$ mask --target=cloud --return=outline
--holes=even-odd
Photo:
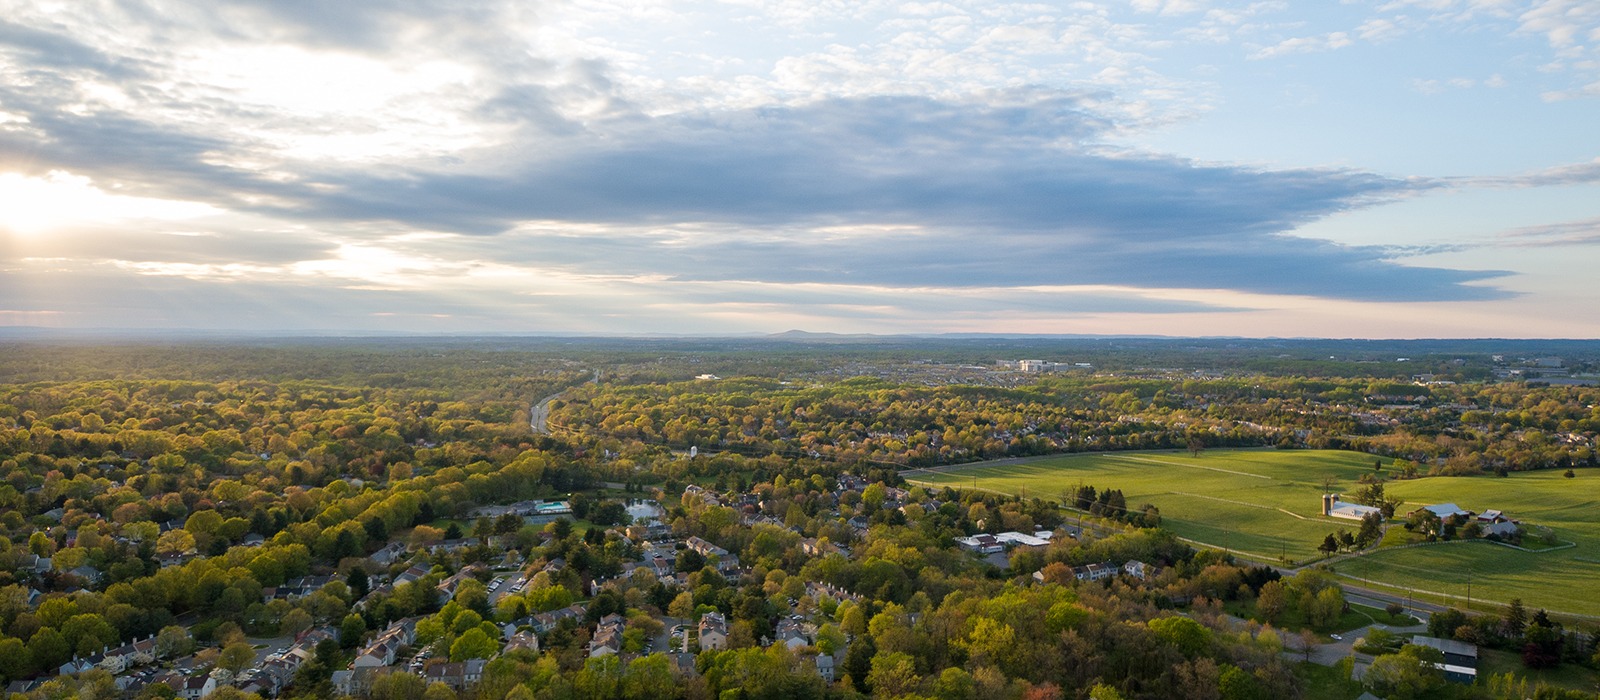
[[[1556,166],[1511,176],[1489,176],[1452,178],[1448,180],[1441,180],[1439,184],[1447,184],[1459,187],[1519,188],[1564,186],[1600,183],[1600,157],[1592,161]]]
[[[1600,41],[1600,6],[1586,0],[1535,0],[1519,18],[1519,31],[1543,35],[1552,47],[1559,48],[1578,46],[1587,41]]]
[[[1350,46],[1353,42],[1348,33],[1339,31],[1321,35],[1289,38],[1271,46],[1264,47],[1251,54],[1249,58],[1256,60],[1274,58],[1287,55],[1330,51]]]
[[[147,66],[135,59],[114,56],[60,33],[43,30],[0,19],[0,44],[21,57],[36,71],[40,69],[65,70],[88,70],[110,79],[129,80],[148,77]]]
[[[1187,84],[1157,73],[1148,54],[1170,42],[1156,27],[1116,23],[1112,11],[1049,12],[1031,4],[999,6],[787,3],[703,29],[747,41],[773,26],[796,27],[770,55],[718,55],[660,4],[612,7],[504,3],[225,0],[185,9],[160,1],[105,3],[71,16],[0,0],[11,21],[0,28],[0,104],[13,118],[0,124],[0,161],[29,176],[63,171],[128,196],[201,203],[228,213],[193,225],[76,228],[10,248],[1,261],[66,258],[89,280],[140,280],[142,298],[257,312],[279,303],[295,324],[313,327],[299,306],[346,300],[338,324],[398,312],[396,300],[431,318],[556,318],[557,311],[491,291],[489,281],[545,295],[549,279],[561,280],[564,317],[632,315],[624,298],[707,305],[731,289],[751,296],[747,303],[836,308],[841,315],[1038,308],[1041,313],[1178,313],[1197,309],[1126,289],[1197,289],[1374,301],[1471,300],[1505,296],[1482,282],[1498,272],[1409,267],[1403,248],[1343,246],[1291,235],[1306,223],[1442,185],[1347,169],[1265,169],[1113,148],[1119,134],[1199,105]],[[1258,57],[1346,47],[1353,35],[1335,31],[1263,48]],[[1178,22],[1196,2],[1141,4],[1152,22]],[[1238,24],[1283,7],[1268,3],[1198,22]],[[107,281],[78,292],[122,304]],[[1364,39],[1388,36],[1383,26],[1366,25]],[[611,13],[626,28],[601,32]]]
[[[1517,247],[1535,247],[1600,246],[1600,217],[1583,220],[1520,228],[1503,233],[1498,237],[1502,244]]]

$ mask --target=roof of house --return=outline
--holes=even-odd
[[[1456,503],[1446,503],[1426,506],[1423,508],[1442,518],[1460,514],[1470,514],[1471,512],[1461,508]]]

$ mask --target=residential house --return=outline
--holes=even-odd
[[[1477,516],[1476,521],[1480,527],[1481,532],[1485,536],[1493,535],[1501,537],[1513,537],[1520,531],[1520,522],[1505,516],[1501,510],[1491,509]]]
[[[382,567],[388,567],[401,560],[406,553],[407,549],[405,543],[396,541],[389,544],[370,555],[368,559]]]
[[[807,646],[811,643],[804,633],[801,624],[795,620],[786,618],[779,621],[774,632],[774,643],[782,644],[793,650]]]
[[[520,649],[526,649],[538,654],[540,649],[539,640],[536,634],[525,631],[520,631],[511,636],[507,642],[504,649],[504,653],[508,653]]]
[[[350,670],[335,670],[330,677],[330,683],[335,692],[340,695],[351,696],[355,694],[354,681],[354,671]]]
[[[213,693],[217,687],[216,679],[209,675],[197,675],[195,676],[179,676],[175,679],[168,680],[169,686],[173,688],[177,697],[186,700],[199,700]]]
[[[1158,571],[1156,567],[1149,565],[1137,560],[1129,560],[1123,565],[1122,570],[1124,574],[1136,579],[1145,580],[1155,575]]]
[[[429,570],[419,566],[413,566],[395,577],[394,584],[397,586],[402,584],[416,581],[428,575]]]
[[[691,536],[685,542],[686,546],[709,559],[716,558],[716,569],[726,575],[735,572],[741,567],[738,556],[702,538]]]
[[[835,679],[835,674],[836,664],[832,655],[818,653],[815,662],[815,667],[818,674],[826,683],[832,683]]]
[[[1105,563],[1093,563],[1073,568],[1073,575],[1079,581],[1099,581],[1113,577],[1121,570],[1110,562]]]
[[[482,659],[470,659],[462,662],[434,664],[426,668],[423,675],[427,682],[442,682],[454,690],[460,692],[476,686],[482,677],[487,661]]]
[[[623,634],[627,621],[620,615],[613,613],[605,616],[599,621],[594,635],[591,639],[588,655],[592,658],[621,652],[623,644]]]
[[[699,646],[700,650],[718,650],[727,648],[727,622],[722,614],[715,612],[710,612],[703,615],[699,623],[698,630]]]
[[[543,634],[555,629],[562,619],[580,619],[586,614],[587,606],[583,604],[575,604],[570,606],[553,611],[538,613],[532,616],[532,625],[536,633]]]
[[[836,553],[843,553],[842,549],[825,540],[820,541],[815,538],[804,538],[801,543],[802,550],[805,554],[813,556],[823,556]]]
[[[415,626],[420,618],[414,617],[395,622],[376,637],[358,653],[353,663],[353,667],[380,667],[393,665],[400,649],[415,642]]]
[[[156,659],[154,634],[143,640],[136,640],[128,644],[106,651],[98,667],[114,674],[119,674],[128,669],[155,663]]]

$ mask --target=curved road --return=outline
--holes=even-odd
[[[565,389],[545,397],[530,407],[530,427],[535,434],[549,434],[548,420],[550,411],[550,403],[565,394],[569,390]],[[586,381],[598,382],[600,378],[600,370],[596,369],[591,379]]]

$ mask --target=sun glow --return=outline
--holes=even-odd
[[[129,196],[109,193],[95,186],[89,178],[54,170],[44,177],[32,177],[14,173],[0,173],[0,225],[20,234],[35,234],[72,224],[103,223],[127,220],[184,220],[220,213],[218,209],[204,203]]]

